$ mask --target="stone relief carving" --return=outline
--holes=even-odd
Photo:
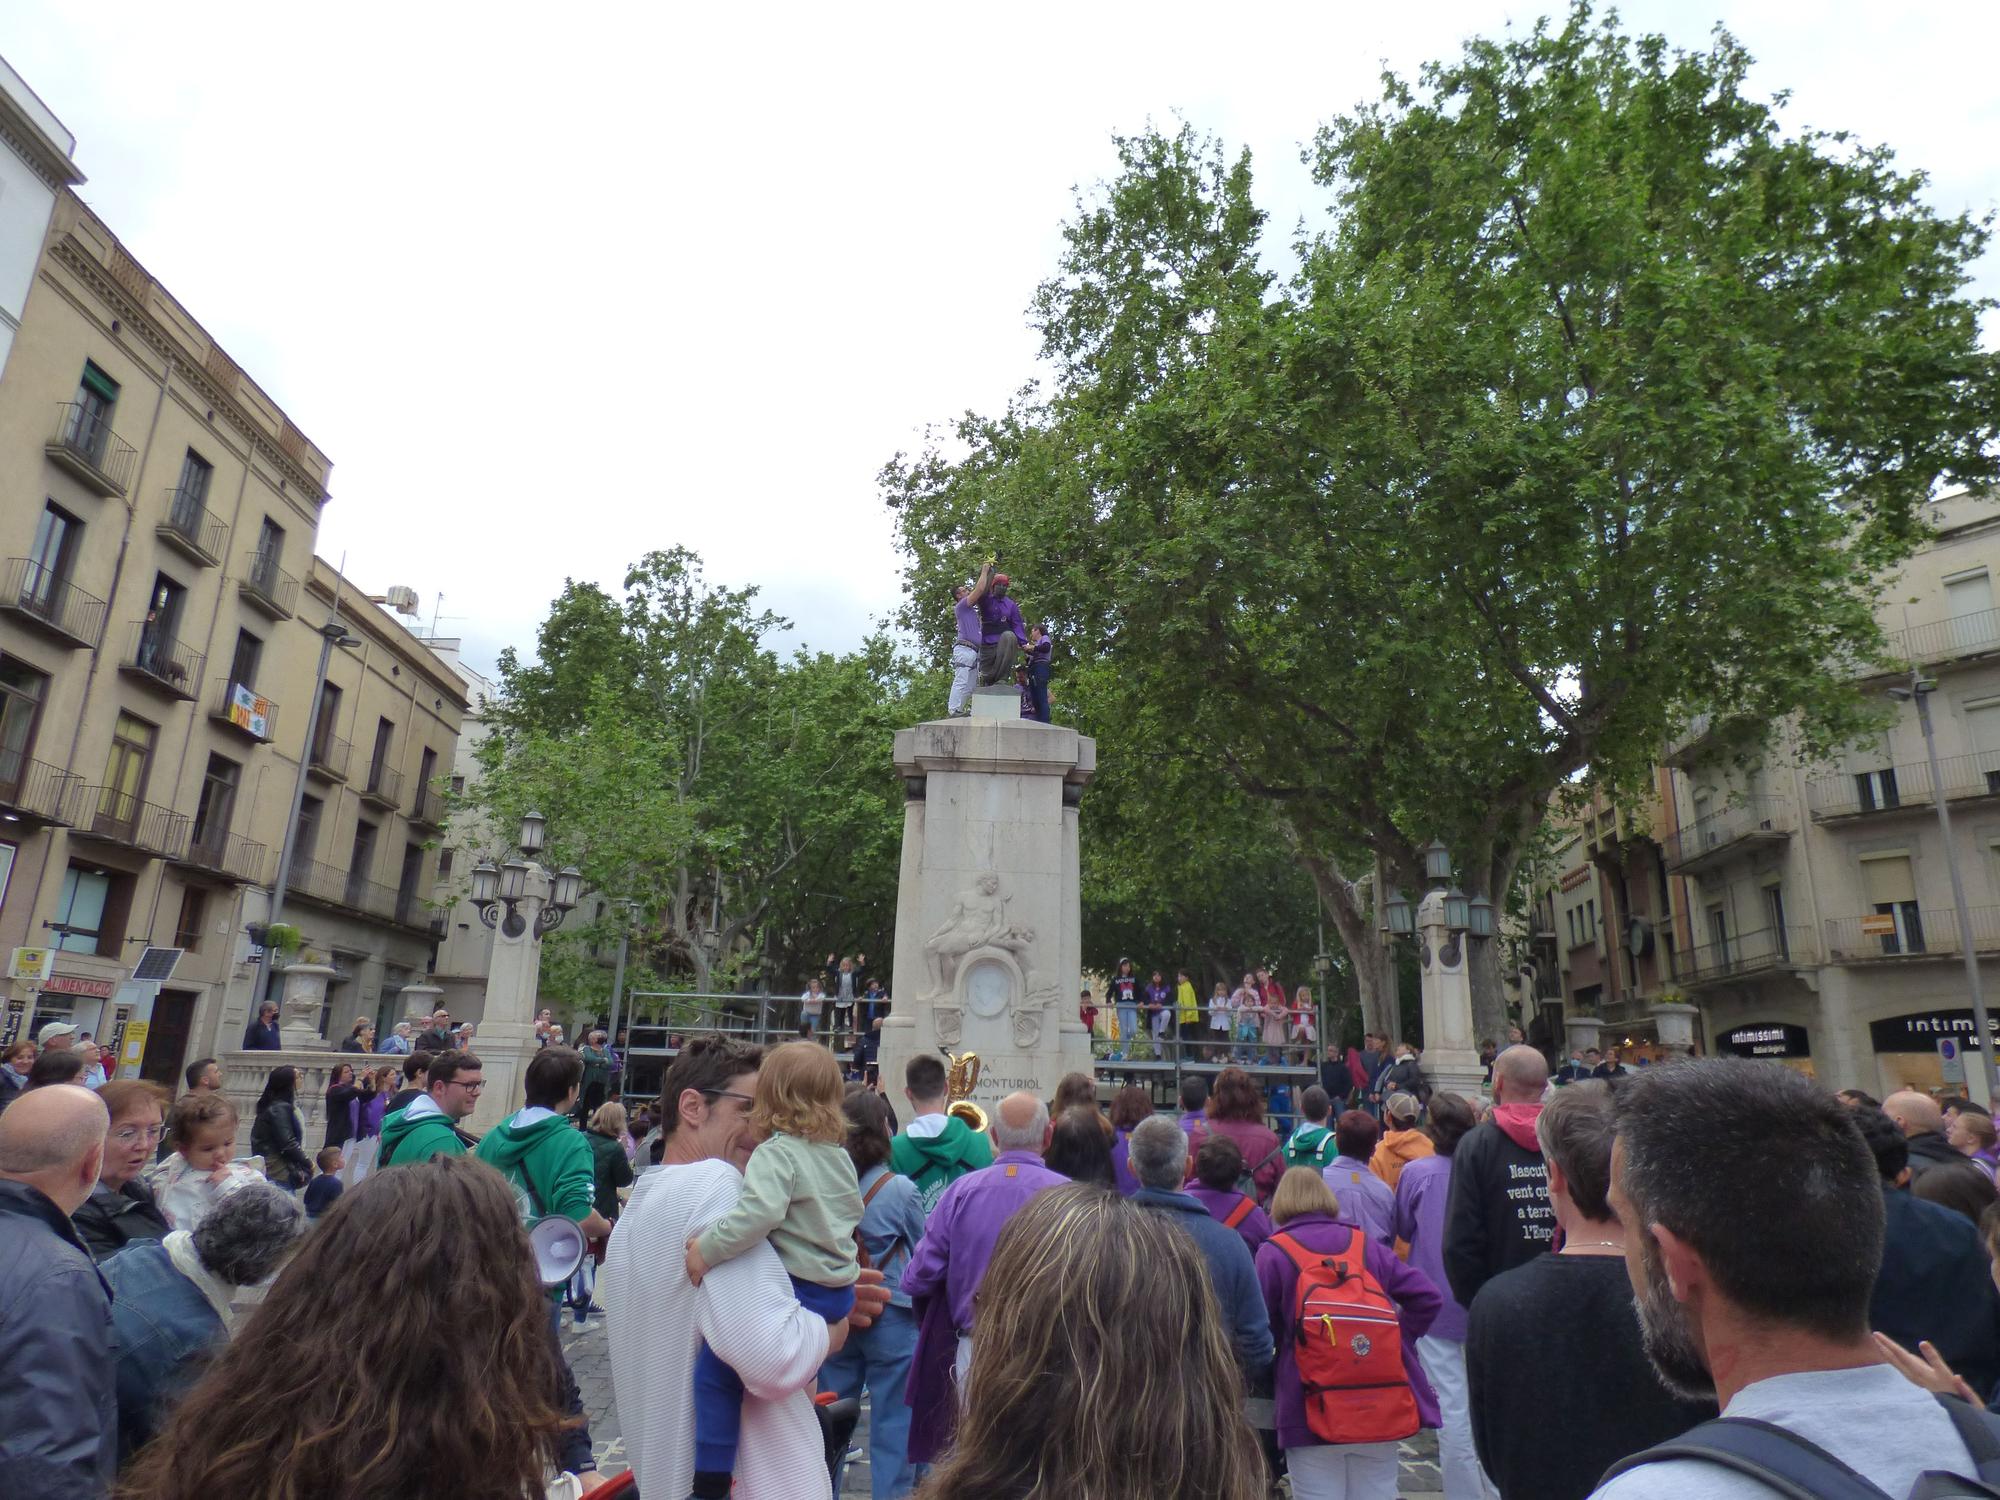
[[[926,940],[924,948],[935,995],[949,994],[956,977],[958,965],[965,955],[983,946],[1001,949],[1018,957],[1034,943],[1034,931],[1009,923],[1007,915],[1008,897],[1001,893],[1001,879],[996,873],[980,873],[973,885],[959,892],[951,917]]]
[[[962,1040],[962,1012],[956,1008],[938,1007],[932,1011],[934,1032],[938,1043],[945,1046],[955,1046]]]

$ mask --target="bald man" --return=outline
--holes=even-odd
[[[0,1117],[0,1345],[10,1371],[33,1371],[36,1378],[0,1380],[0,1467],[9,1493],[25,1495],[103,1495],[115,1480],[117,1447],[114,1350],[108,1290],[69,1220],[97,1186],[109,1122],[106,1107],[90,1090],[72,1085],[55,1085],[23,1093]]]
[[[1479,1289],[1494,1277],[1551,1249],[1556,1222],[1548,1194],[1546,1170],[1537,1136],[1537,1124],[1548,1083],[1547,1063],[1538,1050],[1520,1044],[1500,1052],[1493,1065],[1493,1109],[1489,1117],[1462,1140],[1454,1154],[1442,1258],[1452,1294],[1461,1306],[1469,1308]]]
[[[1041,1162],[1052,1134],[1047,1105],[1037,1095],[1022,1092],[1006,1096],[994,1110],[990,1132],[996,1154],[992,1165],[960,1176],[944,1190],[903,1273],[901,1289],[911,1296],[922,1329],[909,1384],[914,1393],[910,1458],[913,1463],[928,1463],[950,1443],[958,1403],[945,1369],[953,1370],[960,1389],[971,1360],[976,1295],[1003,1225],[1036,1193],[1069,1181]],[[957,1341],[954,1349],[941,1348],[944,1312]],[[942,1310],[929,1305],[942,1298]]]
[[[1901,1129],[1907,1140],[1911,1181],[1940,1164],[1962,1165],[1966,1159],[1951,1146],[1946,1135],[1942,1109],[1933,1099],[1917,1091],[1905,1090],[1890,1094],[1883,1104],[1882,1109]]]

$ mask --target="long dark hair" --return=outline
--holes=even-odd
[[[334,1065],[327,1087],[327,1094],[329,1099],[336,1088],[341,1087],[341,1076],[344,1071],[347,1075],[350,1083],[357,1082],[353,1065],[345,1062]]]
[[[1044,1166],[1074,1181],[1090,1183],[1106,1188],[1116,1187],[1116,1176],[1109,1141],[1102,1127],[1102,1118],[1095,1109],[1078,1106],[1063,1110],[1054,1126],[1049,1147],[1044,1154]]]
[[[234,1338],[226,1344],[121,1485],[119,1500],[380,1500],[409,1495],[451,1495],[457,1500],[513,1500],[542,1491],[565,1420],[553,1405],[558,1381],[546,1305],[513,1195],[498,1172],[472,1157],[441,1157],[370,1175],[335,1201]],[[353,1315],[385,1286],[394,1286],[425,1310],[426,1333],[412,1339],[407,1320]]]
[[[271,1070],[256,1105],[256,1110],[260,1112],[272,1103],[295,1104],[297,1070],[289,1066],[280,1066]]]

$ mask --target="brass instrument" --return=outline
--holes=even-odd
[[[968,1097],[976,1086],[980,1075],[981,1066],[978,1054],[970,1052],[954,1056],[947,1049],[941,1048],[949,1063],[947,1079],[947,1115],[959,1118],[975,1131],[984,1134],[989,1130],[990,1121],[982,1107]]]

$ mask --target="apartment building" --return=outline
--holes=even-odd
[[[1839,1085],[1880,1093],[1907,1085],[1934,1089],[1968,1075],[1973,1096],[1985,1098],[1978,1067],[1954,1055],[1974,1038],[1962,957],[1968,945],[1979,958],[1986,990],[2000,1001],[2000,620],[1992,579],[2000,569],[2000,504],[1993,495],[1958,494],[1928,508],[1935,536],[1883,589],[1880,616],[1898,666],[1863,683],[1893,716],[1887,732],[1825,764],[1799,764],[1782,732],[1761,764],[1739,768],[1716,756],[1700,723],[1670,753],[1664,868],[1684,893],[1692,940],[1674,954],[1674,980],[1699,1005],[1712,1051],[1784,1060]],[[1969,931],[1957,923],[1918,711],[1907,693],[1913,668],[1935,687],[1926,694],[1937,743],[1939,782],[1952,809],[1954,850],[1970,908]]]
[[[0,373],[4,371],[35,275],[46,234],[58,195],[85,180],[72,160],[76,138],[4,59],[0,59]]]
[[[435,897],[439,904],[440,938],[430,979],[442,992],[438,1001],[459,1021],[482,1019],[494,934],[481,920],[470,899],[469,871],[496,844],[484,819],[468,809],[453,812],[439,851]],[[478,751],[490,732],[486,706],[498,697],[498,686],[464,661],[459,638],[433,637],[426,643],[459,677],[468,701],[449,780],[453,794],[462,794],[479,776]]]
[[[341,613],[351,645],[335,650],[314,745],[304,742],[322,630],[338,597],[358,594],[312,553],[330,462],[66,187],[58,194],[0,387],[0,949],[9,955],[3,1030],[12,1036],[50,1016],[73,1018],[108,1041],[132,1024],[130,1057],[146,1077],[172,1082],[184,1058],[238,1046],[254,980],[246,925],[265,920],[300,760],[309,768],[286,914],[342,974],[329,999],[329,1021],[344,1036],[342,1013],[399,1014],[385,994],[426,966],[432,933],[428,903],[442,802],[431,783],[452,760],[464,699],[458,679],[417,640],[367,606]]]

